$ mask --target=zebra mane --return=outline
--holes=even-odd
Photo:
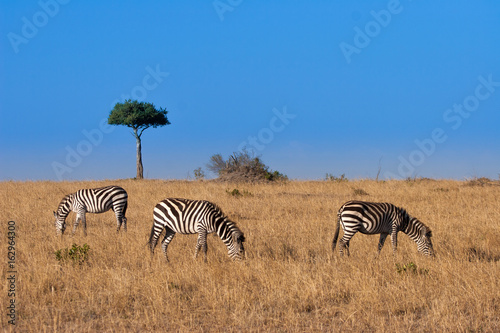
[[[240,235],[243,235],[243,233],[239,228],[235,222],[226,217],[225,220],[225,222],[230,229],[231,229],[233,234],[236,233]]]
[[[229,218],[218,205],[212,202],[208,201],[205,202],[209,203],[214,209],[214,211],[216,211],[220,217],[221,218],[225,220],[229,220]]]
[[[240,230],[236,223],[236,222],[233,221],[218,208],[217,211],[221,214],[215,218],[219,221],[218,225],[219,224],[223,226],[223,228],[217,228],[222,231],[224,231],[221,229],[225,229],[224,235],[218,235],[221,236],[225,236],[225,238],[232,238],[235,240],[242,238],[241,240],[243,241],[245,240],[243,232]],[[218,207],[214,204],[213,203],[214,207]]]
[[[432,237],[432,232],[430,228],[417,218],[413,217],[408,214],[408,224],[406,228],[407,232],[412,232],[420,237]]]
[[[65,208],[67,203],[71,201],[74,195],[74,193],[70,193],[72,194],[67,194],[61,201],[58,206],[57,213],[58,216],[63,217],[65,218],[69,213],[71,209],[68,207],[67,206],[67,211],[63,208]]]

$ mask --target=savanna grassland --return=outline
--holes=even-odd
[[[0,182],[1,246],[1,326],[3,331],[36,332],[152,332],[175,331],[202,332],[265,332],[353,331],[374,332],[500,332],[500,186],[496,183],[417,179],[405,181],[291,181],[279,184],[233,184],[204,181],[127,180],[72,182]],[[152,210],[156,203],[167,197],[180,197],[209,200],[217,203],[245,234],[246,261],[232,262],[228,257],[226,248],[217,236],[208,237],[208,263],[193,259],[196,235],[176,235],[168,248],[170,262],[166,263],[159,246],[152,260],[146,245],[153,221]],[[351,199],[391,202],[406,209],[432,229],[436,259],[431,259],[418,254],[414,243],[405,234],[399,233],[397,257],[393,257],[389,238],[379,258],[375,259],[378,237],[356,234],[350,244],[351,257],[341,258],[331,248],[337,212],[342,203]],[[82,188],[98,187],[112,184],[120,185],[129,192],[128,232],[117,234],[113,212],[86,215],[88,237],[84,237],[80,225],[74,238],[69,236],[75,215],[69,214],[67,233],[61,238],[56,236],[52,213],[64,195]],[[11,219],[16,222],[16,326],[8,325],[7,241],[7,224]],[[88,258],[81,264],[56,259],[55,251],[71,247],[73,243],[90,247]]]

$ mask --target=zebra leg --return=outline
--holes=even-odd
[[[194,258],[195,260],[201,247],[202,248],[204,255],[204,261],[207,262],[207,234],[206,230],[203,230],[199,232],[197,242]]]
[[[83,213],[82,220],[82,224],[84,235],[85,236],[87,236],[86,225],[86,217],[85,213]]]
[[[349,248],[349,244],[351,239],[358,230],[353,228],[353,229],[346,231],[346,229],[344,229],[344,234],[340,241],[339,242],[339,248],[340,256],[343,256],[344,248],[348,257],[349,256],[350,256]]]
[[[398,230],[395,228],[393,228],[391,235],[392,245],[393,249],[393,253],[395,256],[397,249],[397,236]]]
[[[123,227],[125,232],[127,231],[127,218],[125,217],[128,205],[128,202],[126,201],[122,211],[121,214]]]
[[[126,224],[127,220],[124,213],[126,212],[122,211],[121,207],[113,207],[113,211],[114,211],[117,222],[117,234],[122,226],[123,226],[123,229],[126,233],[127,229],[127,225]]]
[[[164,237],[162,241],[162,245],[161,245],[163,253],[164,253],[166,261],[168,262],[167,249],[169,244],[173,238],[175,234],[175,232],[174,232],[168,228],[166,228],[166,232]]]
[[[343,237],[339,242],[339,250],[340,256],[343,256],[345,249],[347,256],[350,256],[349,247],[349,242],[350,240],[345,241]]]
[[[120,216],[120,214],[119,213],[115,213],[117,222],[117,228],[116,230],[118,234],[119,232],[119,231],[124,221],[123,222],[124,217]],[[124,225],[124,229],[126,232],[126,225]]]
[[[378,248],[377,257],[379,256],[382,248],[384,244],[386,239],[389,234],[385,233],[381,233],[380,236],[379,242],[378,244]]]
[[[126,232],[127,230],[127,218],[123,216],[122,219],[123,230]]]
[[[75,235],[77,227],[79,223],[82,218],[80,213],[77,213],[77,214],[74,225],[71,236]]]

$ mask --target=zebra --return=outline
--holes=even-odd
[[[207,233],[216,232],[228,249],[228,254],[230,258],[240,260],[244,258],[245,254],[243,243],[245,239],[243,232],[225,215],[217,205],[208,201],[202,200],[194,200],[178,198],[167,198],[156,205],[153,212],[154,220],[149,239],[149,244],[152,257],[154,254],[154,250],[161,233],[165,228],[165,233],[161,247],[167,261],[169,261],[167,254],[167,248],[176,233],[185,234],[198,234],[197,242],[194,256],[195,260],[201,248],[204,254],[204,261],[207,262]]]
[[[397,207],[390,203],[378,203],[358,201],[348,201],[342,205],[338,212],[337,224],[332,244],[332,249],[334,252],[337,241],[341,224],[344,233],[339,243],[339,252],[342,257],[344,248],[349,256],[349,244],[350,240],[354,235],[358,231],[364,234],[380,234],[377,256],[379,255],[387,236],[390,234],[392,242],[393,252],[395,255],[397,247],[397,233],[401,231],[409,236],[412,240],[416,242],[418,251],[426,255],[434,256],[433,246],[431,241],[432,233],[430,229],[416,218],[409,215],[405,209]]]
[[[121,187],[112,185],[100,188],[90,189],[81,189],[74,193],[66,195],[61,201],[56,212],[54,212],[56,232],[62,236],[66,228],[66,224],[65,220],[71,210],[77,214],[72,233],[74,235],[79,222],[82,221],[84,234],[86,237],[86,219],[85,215],[87,212],[92,213],[102,213],[111,209],[114,211],[117,221],[117,233],[122,225],[125,232],[127,228],[127,219],[125,215],[127,208],[128,193]]]

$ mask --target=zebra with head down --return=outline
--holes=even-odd
[[[102,213],[112,209],[115,214],[117,221],[117,232],[123,224],[123,228],[126,232],[127,222],[125,215],[127,208],[127,204],[128,196],[126,191],[122,188],[118,186],[106,186],[106,187],[91,189],[82,189],[70,194],[66,195],[61,201],[56,212],[54,212],[56,232],[62,236],[66,228],[66,218],[71,210],[77,214],[72,233],[75,234],[78,225],[81,220],[84,233],[86,236],[86,213]]]
[[[432,233],[430,229],[416,218],[409,215],[406,210],[389,203],[378,203],[358,201],[349,201],[342,205],[338,212],[337,225],[332,244],[332,250],[335,250],[340,228],[341,225],[344,232],[343,236],[339,242],[339,251],[342,256],[345,250],[349,256],[349,242],[356,232],[360,232],[364,234],[380,234],[377,256],[379,254],[388,235],[391,235],[393,251],[396,254],[397,244],[397,233],[400,231],[408,235],[412,240],[416,242],[418,251],[426,255],[434,256],[433,246],[431,241]]]
[[[165,235],[162,241],[162,250],[168,262],[167,252],[167,248],[176,233],[185,234],[198,234],[198,237],[194,257],[196,258],[201,248],[204,254],[204,260],[207,261],[207,234],[214,232],[218,235],[227,247],[230,258],[240,260],[244,258],[245,252],[243,243],[245,239],[243,232],[238,228],[234,222],[229,220],[219,207],[209,201],[172,198],[168,198],[158,203],[154,209],[154,222],[151,231],[149,241],[150,249],[153,255],[159,237],[163,230],[165,230]]]

